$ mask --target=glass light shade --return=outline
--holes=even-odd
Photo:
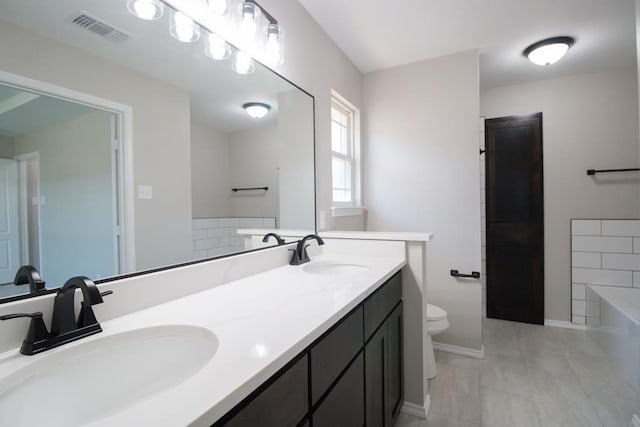
[[[183,13],[176,10],[171,19],[170,28],[171,35],[179,41],[188,43],[197,41],[200,36],[200,27],[190,18]]]
[[[264,47],[264,60],[267,65],[272,66],[280,64],[283,62],[283,47],[284,33],[281,27],[276,24],[269,24],[267,28],[267,38]]]
[[[248,74],[252,73],[255,69],[255,63],[249,55],[242,51],[237,51],[236,56],[233,66],[234,71],[240,74]]]
[[[547,39],[534,44],[528,47],[523,53],[532,63],[542,66],[550,65],[560,60],[567,52],[574,42],[574,39],[567,37],[557,37],[555,38]]]
[[[220,37],[210,32],[206,40],[205,54],[213,59],[218,60],[223,60],[231,56],[231,50],[229,45]]]
[[[209,9],[212,13],[217,14],[224,14],[227,12],[228,6],[227,0],[208,0]]]
[[[127,3],[127,7],[130,12],[134,15],[141,19],[148,20],[156,20],[162,17],[164,8],[163,4],[158,0],[129,0]]]
[[[259,119],[264,117],[269,111],[271,107],[268,104],[256,102],[248,103],[243,105],[243,107],[249,116],[255,119]]]
[[[254,3],[245,1],[241,5],[240,12],[239,31],[239,35],[241,46],[247,49],[251,49],[255,42],[256,35],[260,10]]]

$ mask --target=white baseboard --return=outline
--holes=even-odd
[[[482,346],[481,350],[477,350],[464,347],[455,346],[441,343],[433,342],[432,344],[434,349],[437,350],[446,352],[465,356],[480,359],[484,359],[484,346]]]
[[[640,427],[640,418],[638,415],[634,414],[632,418],[632,427]]]
[[[582,325],[576,324],[569,322],[546,319],[544,321],[544,325],[546,326],[562,328],[579,330],[583,330],[583,331],[587,329],[586,325]]]
[[[402,406],[400,411],[406,414],[424,419],[427,418],[431,403],[430,396],[431,395],[427,395],[426,399],[423,406],[421,406],[411,403],[405,401]]]

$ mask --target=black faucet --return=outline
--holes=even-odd
[[[14,285],[18,286],[22,285],[29,284],[30,294],[33,295],[39,295],[48,293],[45,288],[45,281],[41,277],[37,269],[33,266],[29,265],[25,265],[20,267],[17,272],[14,279]]]
[[[0,320],[8,320],[16,318],[28,317],[32,319],[29,328],[20,350],[22,354],[31,355],[101,332],[102,328],[96,319],[91,306],[103,302],[102,296],[112,294],[113,291],[100,292],[92,280],[83,276],[78,276],[70,279],[59,289],[55,298],[51,329],[51,333],[47,329],[41,312],[31,313],[19,313],[0,316]],[[74,301],[76,288],[83,292],[83,299],[80,312],[76,321]]]
[[[268,233],[263,237],[262,242],[264,243],[268,242],[268,241],[270,237],[274,237],[276,240],[278,245],[282,245],[285,244],[285,240],[282,237],[275,233],[271,232],[272,233]]]
[[[324,241],[318,236],[314,234],[310,234],[299,240],[296,249],[290,249],[293,253],[290,263],[290,265],[299,265],[310,261],[306,248],[310,245],[306,244],[307,240],[314,239],[318,242],[318,245],[324,245]]]

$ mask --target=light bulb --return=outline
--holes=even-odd
[[[242,19],[240,25],[240,34],[242,39],[242,43],[247,47],[251,47],[254,41],[254,37],[256,33],[257,28],[256,19],[256,14],[257,10],[255,4],[248,2],[244,2],[242,6]]]
[[[281,57],[281,49],[279,39],[279,29],[278,25],[274,24],[269,24],[268,29],[268,36],[267,41],[265,45],[265,60],[268,65],[276,65],[280,63]]]
[[[209,0],[208,2],[210,11],[215,14],[225,14],[227,11],[228,6],[227,4],[227,0]]]
[[[255,66],[252,59],[249,55],[242,51],[237,51],[236,58],[234,66],[235,71],[241,74],[249,74],[255,70]]]
[[[206,54],[213,59],[217,60],[221,60],[225,59],[229,57],[231,53],[229,46],[223,39],[218,36],[214,34],[210,33],[207,39],[207,47],[205,51]]]
[[[129,0],[127,3],[127,7],[131,13],[140,18],[146,20],[154,20],[158,19],[162,17],[163,11],[163,5],[157,0]]]
[[[172,24],[170,31],[173,36],[180,41],[185,42],[193,42],[198,40],[200,35],[200,28],[194,23],[195,22],[182,12],[176,11],[174,15]]]

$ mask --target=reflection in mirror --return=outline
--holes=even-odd
[[[33,264],[40,272],[48,288],[57,288],[70,276],[85,275],[97,280],[251,249],[251,239],[243,239],[237,229],[248,228],[314,230],[313,97],[255,61],[252,74],[241,75],[233,70],[235,48],[229,47],[232,56],[217,61],[207,54],[208,32],[202,27],[199,41],[184,44],[170,35],[169,28],[173,12],[168,6],[160,19],[146,22],[128,12],[126,1],[82,0],[43,2],[36,0],[13,0],[0,3],[0,188],[2,193],[0,211],[0,298],[29,292],[28,286],[15,287],[11,281],[20,265]],[[248,103],[264,103],[270,107],[263,118],[252,118],[242,107]]]

